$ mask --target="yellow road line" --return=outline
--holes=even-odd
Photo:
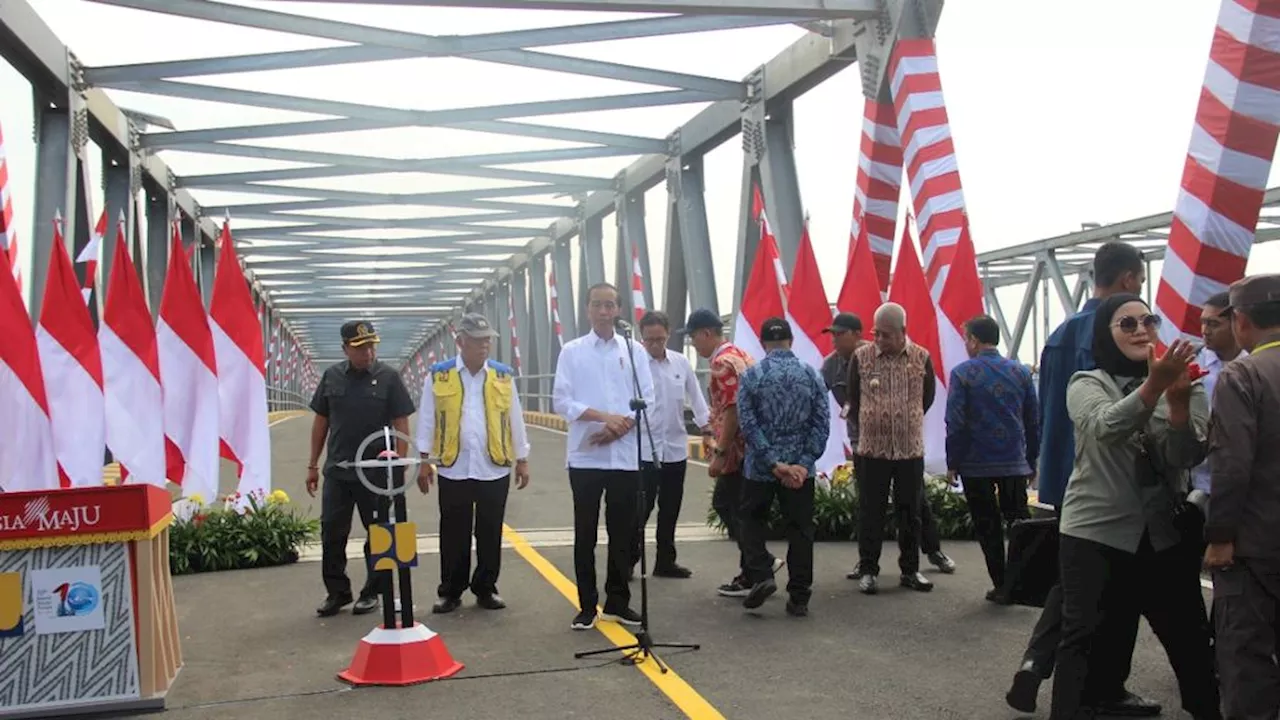
[[[724,716],[717,710],[672,669],[663,674],[654,662],[644,659],[634,665],[691,720],[724,720]],[[511,543],[516,552],[540,574],[577,609],[578,605],[576,585],[527,542],[520,533],[504,523],[503,528],[504,537]],[[595,628],[619,648],[637,643],[636,637],[617,623],[598,620]]]

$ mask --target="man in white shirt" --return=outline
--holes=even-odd
[[[647,522],[657,502],[657,554],[652,574],[659,577],[688,578],[693,573],[676,562],[675,529],[681,507],[687,466],[689,436],[685,426],[684,409],[686,399],[692,408],[694,422],[704,438],[710,438],[709,407],[687,356],[668,348],[670,325],[667,315],[659,311],[649,311],[640,320],[638,333],[649,358],[649,369],[653,378],[655,402],[647,411],[648,424],[658,456],[655,464],[648,435],[642,434],[641,451],[646,506],[641,508],[642,524]],[[643,538],[637,535],[632,566],[639,562]]]
[[[1228,292],[1222,292],[1211,297],[1204,303],[1201,315],[1201,330],[1205,345],[1198,355],[1196,362],[1207,373],[1202,379],[1206,393],[1212,401],[1215,384],[1220,373],[1228,362],[1247,355],[1240,347],[1232,331],[1230,314],[1227,310],[1230,304]],[[1210,464],[1207,460],[1191,471],[1193,489],[1201,491],[1207,495],[1211,494],[1210,479]]]
[[[563,345],[559,355],[552,398],[556,412],[568,421],[567,464],[574,504],[574,563],[580,610],[571,625],[574,630],[588,630],[596,624],[598,593],[594,554],[601,501],[604,497],[608,546],[603,619],[637,627],[641,616],[630,608],[629,574],[636,526],[640,459],[631,406],[637,378],[641,397],[650,409],[654,404],[654,388],[645,353],[638,343],[628,344],[614,331],[618,310],[618,291],[609,283],[600,283],[587,290],[587,309],[592,325],[592,331]]]
[[[461,594],[468,588],[476,595],[479,607],[494,610],[506,607],[497,590],[505,509],[514,463],[516,487],[521,490],[529,484],[528,456],[530,447],[511,368],[488,358],[492,340],[497,334],[482,314],[465,314],[456,327],[459,356],[434,364],[424,382],[415,440],[423,458],[431,461],[420,466],[419,486],[427,492],[435,474],[439,473],[440,543],[441,580],[433,613],[449,613],[461,606]],[[476,541],[476,568],[470,573],[472,525]]]

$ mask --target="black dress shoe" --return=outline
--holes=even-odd
[[[807,603],[798,603],[789,599],[785,606],[786,613],[795,617],[808,617],[808,608]]]
[[[477,605],[482,608],[490,610],[497,610],[505,608],[506,604],[500,596],[495,593],[491,594],[484,594],[477,596]]]
[[[317,615],[323,617],[327,617],[335,615],[345,606],[352,603],[353,599],[349,593],[344,595],[328,595],[323,602],[316,610]]]
[[[1126,691],[1124,696],[1114,701],[1099,704],[1096,709],[1099,715],[1130,717],[1151,717],[1160,715],[1162,711],[1162,706],[1139,696],[1131,692]]]
[[[675,578],[690,578],[693,574],[691,570],[676,563],[668,565],[661,565],[654,568],[653,575],[658,577]]]
[[[450,597],[439,598],[432,608],[433,614],[444,614],[449,613],[459,608],[462,604],[460,598]]]
[[[933,588],[933,583],[922,574],[918,572],[913,573],[905,573],[900,576],[900,586],[921,592],[930,592]]]
[[[352,611],[352,615],[361,615],[373,612],[379,607],[379,598],[375,595],[371,596],[361,596],[354,605]]]
[[[1006,701],[1009,706],[1018,711],[1028,713],[1035,712],[1037,704],[1037,696],[1043,677],[1032,661],[1025,661],[1015,675],[1010,689],[1006,694]]]

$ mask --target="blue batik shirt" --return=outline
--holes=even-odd
[[[777,481],[771,470],[776,463],[799,465],[807,469],[811,478],[815,473],[814,463],[824,453],[830,430],[830,418],[826,387],[814,368],[801,361],[790,350],[774,350],[759,363],[749,368],[742,377],[737,397],[739,427],[747,444],[743,475],[752,480],[767,482]]]
[[[1039,405],[1029,369],[1017,361],[1003,357],[994,349],[985,349],[973,358],[957,365],[951,373],[946,406],[946,457],[948,470],[956,471],[964,478],[1029,477],[1039,457]]]
[[[1058,508],[1062,505],[1068,480],[1072,472],[1075,454],[1074,427],[1067,411],[1066,392],[1069,381],[1076,372],[1095,369],[1092,351],[1094,318],[1100,299],[1093,298],[1086,302],[1082,310],[1067,320],[1050,335],[1041,354],[1039,395],[1040,407],[1041,440],[1038,501]]]

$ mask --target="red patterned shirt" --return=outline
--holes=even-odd
[[[728,408],[736,408],[737,394],[742,374],[755,362],[746,352],[731,343],[726,342],[719,347],[712,356],[710,367],[709,393],[711,405],[710,420],[713,432],[716,438],[720,438],[723,428],[725,414]],[[725,449],[724,469],[728,473],[740,471],[745,451],[745,439],[740,431],[731,445]]]

